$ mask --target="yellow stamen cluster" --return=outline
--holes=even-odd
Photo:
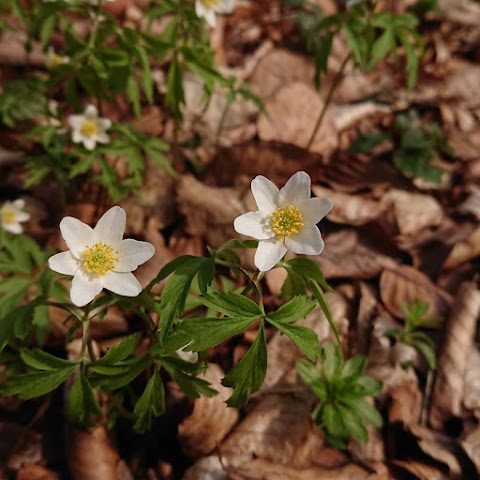
[[[98,126],[96,122],[91,120],[85,120],[82,124],[80,130],[81,134],[86,137],[90,137],[95,136],[98,132]]]
[[[289,236],[298,233],[304,225],[302,215],[299,209],[289,204],[284,207],[279,208],[271,215],[272,225],[272,230],[282,241],[285,236]]]
[[[209,8],[210,9],[214,8],[218,6],[220,2],[220,0],[201,0],[205,7]]]
[[[10,209],[6,208],[0,212],[1,217],[1,223],[4,224],[11,224],[16,222],[16,212],[12,209]]]
[[[109,245],[102,243],[96,243],[88,248],[84,251],[82,256],[83,262],[82,264],[83,268],[87,273],[95,275],[103,275],[114,268],[119,259],[118,254],[119,252]]]

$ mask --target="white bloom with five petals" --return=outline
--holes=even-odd
[[[195,0],[195,9],[196,15],[200,18],[204,18],[210,27],[215,27],[216,21],[216,13],[227,14],[232,12],[234,8],[234,0]]]
[[[18,199],[12,202],[8,201],[4,203],[0,209],[0,226],[5,230],[13,234],[20,234],[24,231],[21,223],[30,220],[30,214],[24,211],[25,203],[23,199]]]
[[[69,115],[68,122],[72,130],[72,139],[74,143],[82,143],[89,150],[93,150],[97,143],[108,143],[110,140],[109,135],[105,132],[110,128],[112,121],[106,118],[99,117],[97,109],[94,105],[88,105],[83,114]]]
[[[131,272],[148,260],[154,255],[155,249],[150,243],[131,239],[123,239],[126,222],[125,210],[115,205],[103,215],[93,229],[76,218],[64,217],[60,224],[60,230],[69,250],[50,257],[48,262],[51,269],[59,273],[73,276],[72,285],[70,295],[72,303],[80,307],[85,305],[94,299],[104,288],[114,293],[125,296],[134,297],[141,293],[142,289],[141,285]]]
[[[310,198],[311,188],[311,180],[307,173],[301,171],[294,174],[280,190],[269,180],[263,176],[257,176],[251,183],[252,192],[259,211],[250,212],[237,217],[234,222],[236,232],[256,238],[259,242],[254,261],[257,268],[261,271],[268,271],[290,250],[298,254],[317,255],[323,251],[324,245],[320,232],[316,224],[329,213],[333,206],[332,201],[326,197]]]

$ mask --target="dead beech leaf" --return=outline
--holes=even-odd
[[[255,459],[239,467],[228,469],[231,480],[341,480],[389,480],[393,479],[385,465],[377,463],[372,463],[373,473],[357,465],[351,463],[344,466],[331,469],[313,466],[307,467],[296,467],[291,465],[274,462],[262,459]]]
[[[310,86],[311,84],[314,72],[314,68],[312,62],[304,56],[282,49],[273,49],[262,58],[258,63],[249,81],[250,89],[264,101],[268,100],[275,93],[286,85],[297,82],[302,82]]]
[[[430,307],[427,314],[429,316],[443,316],[447,311],[451,300],[450,295],[435,286],[427,276],[414,268],[407,265],[399,265],[394,268],[386,268],[382,273],[380,279],[380,294],[382,301],[388,310],[395,316],[399,318],[403,318],[403,313],[400,306],[402,302],[409,306],[416,299],[429,303]]]
[[[185,473],[182,480],[230,480],[222,463],[222,459],[216,455],[201,458],[190,467]]]
[[[445,326],[444,342],[439,356],[436,377],[432,397],[429,420],[432,426],[439,429],[443,427],[445,421],[452,416],[461,416],[462,401],[464,396],[464,382],[478,318],[480,313],[480,292],[473,283],[465,282],[461,286],[458,292],[450,314]]]
[[[370,116],[385,115],[391,113],[391,108],[384,105],[378,104],[371,101],[366,101],[366,102],[336,106],[332,109],[332,113],[334,120],[334,125],[339,133],[352,127],[363,119]]]
[[[420,480],[449,480],[449,477],[440,470],[432,466],[416,461],[406,461],[394,460],[393,463],[395,466],[399,467],[403,470],[413,475]]]
[[[478,426],[474,431],[470,433],[460,442],[463,449],[470,459],[474,464],[478,473],[480,473],[480,429]]]
[[[302,83],[297,82],[286,86],[279,90],[272,98],[265,102],[265,106],[268,116],[264,114],[260,115],[257,122],[258,132],[260,139],[266,141],[277,141],[296,145],[305,148],[313,131],[318,116],[325,103],[314,89]],[[332,114],[328,110],[309,150],[313,152],[328,156],[338,147],[338,134],[334,125]]]
[[[123,465],[118,453],[113,447],[109,438],[107,430],[103,427],[96,427],[87,431],[83,431],[71,428],[69,433],[68,446],[68,463],[72,480],[132,480],[133,478],[126,467]]]
[[[456,244],[442,266],[447,269],[452,269],[465,262],[480,255],[480,227],[479,227],[471,233],[466,239]]]
[[[315,195],[321,197],[327,197],[332,200],[334,207],[332,211],[328,214],[328,220],[337,223],[356,226],[363,225],[377,219],[384,211],[386,207],[380,203],[366,196],[358,195],[351,195],[346,193],[338,192],[321,186],[313,185],[312,190]]]
[[[480,66],[476,65],[465,64],[464,66],[449,76],[446,83],[445,93],[448,97],[452,97],[463,100],[461,101],[470,108],[476,108],[480,106],[480,100],[474,95],[469,94],[473,91],[470,89],[480,81]],[[479,21],[480,21],[480,5],[476,4],[476,8],[477,8]],[[470,2],[471,5],[475,5],[473,2]]]
[[[206,240],[207,244],[215,248],[219,246],[234,236],[233,220],[245,210],[239,198],[239,193],[233,188],[221,188],[208,186],[197,180],[193,176],[185,175],[180,178],[177,190],[178,207],[182,214],[186,216],[187,230],[189,234],[203,236]]]
[[[237,409],[229,408],[225,402],[231,394],[231,389],[222,386],[221,381],[225,374],[217,364],[209,364],[208,370],[202,377],[213,385],[212,386],[220,393],[212,398],[202,397],[195,400],[192,413],[181,422],[178,428],[179,439],[183,449],[190,458],[196,458],[207,455],[215,449],[230,431],[238,419],[239,413]]]
[[[424,194],[409,192],[404,190],[392,189],[383,196],[382,201],[385,205],[393,205],[394,210],[399,230],[402,235],[415,235],[426,228],[440,224],[444,216],[443,211],[440,205],[432,196]]]
[[[468,213],[474,215],[480,221],[480,187],[473,185],[469,194],[465,201],[461,204],[458,210],[462,213]]]
[[[330,234],[325,237],[325,248],[321,255],[310,258],[318,263],[324,274],[327,279],[336,278],[358,278],[363,279],[376,277],[385,268],[395,268],[396,263],[392,258],[385,255],[364,243],[362,238],[358,231],[346,228],[340,231]]]
[[[17,473],[16,480],[59,480],[60,476],[56,473],[40,465],[27,465],[21,468]]]
[[[465,407],[473,412],[476,418],[480,418],[480,352],[477,346],[473,346],[470,351],[467,369],[465,373],[465,382],[463,403]]]
[[[417,424],[413,424],[408,427],[409,429],[416,438],[419,446],[423,452],[432,458],[448,466],[451,475],[458,477],[462,474],[462,468],[459,459],[458,445],[456,440],[437,431],[432,430]]]

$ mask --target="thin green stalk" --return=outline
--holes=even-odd
[[[340,68],[336,74],[333,80],[329,90],[322,109],[320,113],[316,123],[313,131],[307,144],[305,148],[308,150],[311,146],[321,125],[325,115],[328,107],[331,102],[334,93],[340,82],[343,77],[343,74],[347,64],[351,57],[349,52],[343,61]]]

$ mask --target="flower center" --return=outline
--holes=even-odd
[[[116,264],[119,260],[118,256],[118,251],[113,249],[111,246],[103,243],[97,243],[89,247],[83,252],[83,261],[82,265],[84,270],[88,273],[96,275],[103,275],[114,268]]]
[[[218,6],[220,2],[220,0],[201,0],[204,6],[210,9],[212,9]]]
[[[14,210],[10,209],[5,209],[1,211],[1,223],[4,224],[9,224],[16,223],[16,213]]]
[[[272,230],[282,241],[285,236],[289,236],[298,233],[300,229],[304,226],[302,214],[299,209],[289,204],[284,207],[279,208],[271,215],[272,223]]]
[[[88,137],[90,137],[95,136],[98,132],[98,127],[96,122],[91,120],[85,120],[82,124],[80,130],[83,136]]]

